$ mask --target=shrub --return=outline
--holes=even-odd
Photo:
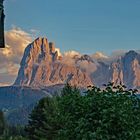
[[[88,87],[88,89],[84,96],[81,96],[80,92],[77,88],[69,86],[71,85],[66,85],[62,92],[62,95],[51,98],[47,97],[41,100],[38,104],[34,109],[30,117],[29,125],[27,126],[26,130],[30,139],[33,140],[73,140],[71,139],[79,140],[115,140],[135,140],[140,139],[139,135],[140,125],[140,101],[135,94],[135,90],[127,90],[125,86],[123,85],[114,86],[113,83],[109,83],[105,88],[101,90],[100,88],[94,87]]]

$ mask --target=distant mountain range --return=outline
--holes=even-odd
[[[3,109],[10,123],[17,124],[27,124],[27,117],[30,112],[37,101],[41,98],[45,96],[52,96],[57,91],[59,92],[67,82],[80,88],[80,89],[84,89],[90,85],[94,85],[102,87],[102,85],[112,81],[116,84],[123,83],[129,88],[137,88],[140,92],[140,54],[133,50],[130,51],[112,59],[100,53],[96,53],[95,55],[82,55],[78,53],[70,52],[65,55],[61,55],[55,47],[54,43],[50,42],[50,44],[46,38],[38,38],[27,46],[24,52],[24,54],[20,64],[20,68],[16,79],[13,85],[8,87],[0,87],[0,109]],[[20,110],[21,116],[18,115]],[[21,117],[25,115],[26,117]]]
[[[115,84],[124,83],[127,87],[140,89],[140,54],[132,50],[117,58],[107,63],[110,59],[103,56],[96,58],[91,57],[93,56],[85,55],[75,54],[67,56],[59,56],[57,51],[53,43],[49,43],[46,38],[37,38],[33,43],[29,44],[25,50],[23,57],[21,61],[18,75],[14,85],[19,86],[41,87],[59,84],[64,84],[68,82],[73,85],[80,87],[87,87],[88,85],[92,85],[101,86],[106,83],[110,82],[114,82]]]

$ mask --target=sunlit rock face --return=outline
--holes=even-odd
[[[133,87],[138,88],[140,89],[140,54],[134,51],[128,51],[130,52],[126,53],[124,57],[122,57],[123,74],[124,79],[123,77],[124,85],[125,83],[128,87],[133,88]]]
[[[49,43],[47,39],[45,38],[37,38],[35,41],[30,44],[29,44],[25,50],[20,66],[20,67],[17,78],[14,84],[14,85],[29,86],[45,86],[59,84],[64,84],[67,82],[68,82],[72,85],[74,85],[80,87],[85,87],[92,84],[90,78],[87,73],[83,71],[75,65],[70,65],[62,63],[60,59],[60,55],[58,58],[58,53],[55,48],[54,43]]]
[[[82,55],[74,52],[70,52],[67,54],[59,56],[62,54],[56,50],[60,50],[55,47],[54,43],[50,42],[45,38],[38,38],[26,47],[20,66],[17,78],[14,85],[27,86],[36,87],[49,86],[68,83],[80,87],[86,87],[90,85],[103,86],[101,85],[106,84],[109,82],[113,82],[116,84],[124,83],[128,88],[136,88],[140,89],[140,54],[134,51],[130,51],[123,55],[118,57],[118,58],[106,63],[110,58],[105,57],[104,59],[97,59],[94,57],[87,55]]]
[[[111,72],[112,78],[111,77],[112,80],[110,81],[116,84],[120,84],[120,83],[124,84],[123,81],[123,75],[122,64],[121,59],[120,57],[117,61],[112,63],[111,66]]]
[[[24,125],[28,123],[28,116],[36,103],[42,98],[47,96],[51,97],[57,93],[57,94],[61,93],[62,87],[63,89],[65,83],[69,83],[80,88],[83,92],[82,88],[86,89],[85,88],[90,85],[95,85],[101,87],[109,82],[113,82],[116,84],[124,83],[128,88],[136,88],[140,91],[140,54],[135,51],[130,51],[114,59],[109,58],[99,53],[95,55],[82,55],[74,51],[67,52],[63,55],[61,55],[60,49],[55,47],[54,43],[50,42],[45,38],[38,38],[27,46],[24,52],[23,57],[20,64],[20,68],[16,79],[14,85],[7,87],[0,87],[0,110],[6,111],[7,119],[10,123],[15,125],[22,124]]]
[[[96,71],[92,72],[91,75],[92,82],[94,82],[96,86],[102,87],[103,85],[104,84],[105,84],[112,80],[111,77],[112,72],[111,74],[111,72],[110,65],[106,64],[103,62],[98,62],[97,68]]]

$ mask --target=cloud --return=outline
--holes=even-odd
[[[115,50],[117,51],[113,51],[109,57],[110,58],[106,59],[106,63],[110,64],[112,61],[117,61],[120,57],[124,56],[127,51],[125,50]]]
[[[80,57],[82,55],[78,52],[74,51],[70,51],[63,53],[61,62],[64,64],[69,65],[75,65],[75,59],[76,57]]]
[[[73,50],[71,51],[66,52],[62,55],[64,55],[64,57],[68,57],[72,58],[76,56],[81,56],[81,54],[80,53]]]
[[[117,50],[113,52],[112,51],[111,57],[119,57],[124,55],[127,51],[125,50]]]
[[[37,38],[35,37],[39,36],[40,30],[32,29],[30,29],[30,36],[31,34],[33,38]]]
[[[62,56],[62,55],[59,48],[55,48],[55,49],[58,53],[58,56]]]
[[[86,60],[81,60],[82,54],[78,53],[80,52],[74,51],[73,50],[71,51],[65,52],[62,57],[62,60],[61,61],[63,64],[70,65],[78,67],[83,71],[85,71],[89,73],[90,75],[90,73],[95,71],[97,68],[98,63],[94,60],[94,62],[89,62]]]
[[[77,65],[83,70],[87,72],[89,73],[87,74],[90,74],[95,71],[97,70],[97,63],[92,63],[85,60],[83,61],[78,61]]]
[[[13,28],[10,30],[5,32],[6,42],[6,47],[10,49],[11,49],[12,54],[17,57],[21,56],[22,55],[24,50],[28,43],[29,44],[32,40],[32,38],[30,34],[26,32],[19,28]]]
[[[0,85],[6,85],[14,82],[11,80],[17,75],[19,67],[20,62],[23,55],[24,50],[27,45],[32,42],[32,34],[24,31],[20,28],[15,27],[11,27],[13,28],[5,32],[5,36],[6,48],[0,49],[0,78],[4,78],[0,80]],[[5,81],[5,78],[3,75],[6,75],[6,81]],[[6,82],[2,84],[2,80],[4,81]],[[9,76],[9,82],[7,77],[7,76]]]
[[[0,86],[9,85],[13,83],[17,75],[19,67],[20,62],[23,55],[24,50],[27,45],[32,42],[34,34],[35,34],[39,31],[32,29],[28,32],[25,31],[20,28],[13,26],[12,29],[9,30],[5,32],[6,48],[2,49],[0,49]],[[126,51],[123,51],[121,50],[113,52],[111,56],[107,56],[102,53],[98,52],[92,55],[91,56],[94,61],[94,63],[90,63],[87,61],[78,61],[76,65],[76,59],[80,58],[83,55],[78,52],[74,51],[69,51],[62,54],[61,53],[59,48],[56,48],[57,51],[59,56],[62,56],[62,58],[61,62],[68,65],[73,65],[77,66],[78,65],[81,69],[86,71],[90,73],[96,70],[97,68],[98,62],[97,64],[96,60],[101,59],[101,60],[106,62],[107,63],[112,61],[125,54]]]
[[[9,86],[9,83],[0,83],[0,87]]]
[[[91,57],[95,59],[107,59],[109,57],[107,56],[101,52],[97,52],[91,55]]]

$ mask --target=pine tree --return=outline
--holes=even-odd
[[[26,130],[28,133],[29,140],[82,140],[80,139],[87,140],[94,140],[92,139],[99,140],[140,140],[140,99],[134,94],[136,90],[127,90],[124,85],[120,85],[116,86],[112,83],[110,83],[103,89],[96,87],[89,87],[85,95],[81,95],[80,92],[77,88],[74,88],[67,84],[63,90],[61,96],[54,97],[50,98],[48,97],[41,100],[35,108],[32,113],[30,117],[29,125],[28,125]]]
[[[45,98],[39,101],[38,105],[34,108],[30,117],[29,124],[26,128],[26,132],[27,132],[30,139],[33,140],[50,140],[54,139],[57,135],[60,126],[59,125],[59,121],[58,123],[56,116],[57,118],[58,111],[57,106],[57,102],[54,101],[56,100],[48,97]]]

